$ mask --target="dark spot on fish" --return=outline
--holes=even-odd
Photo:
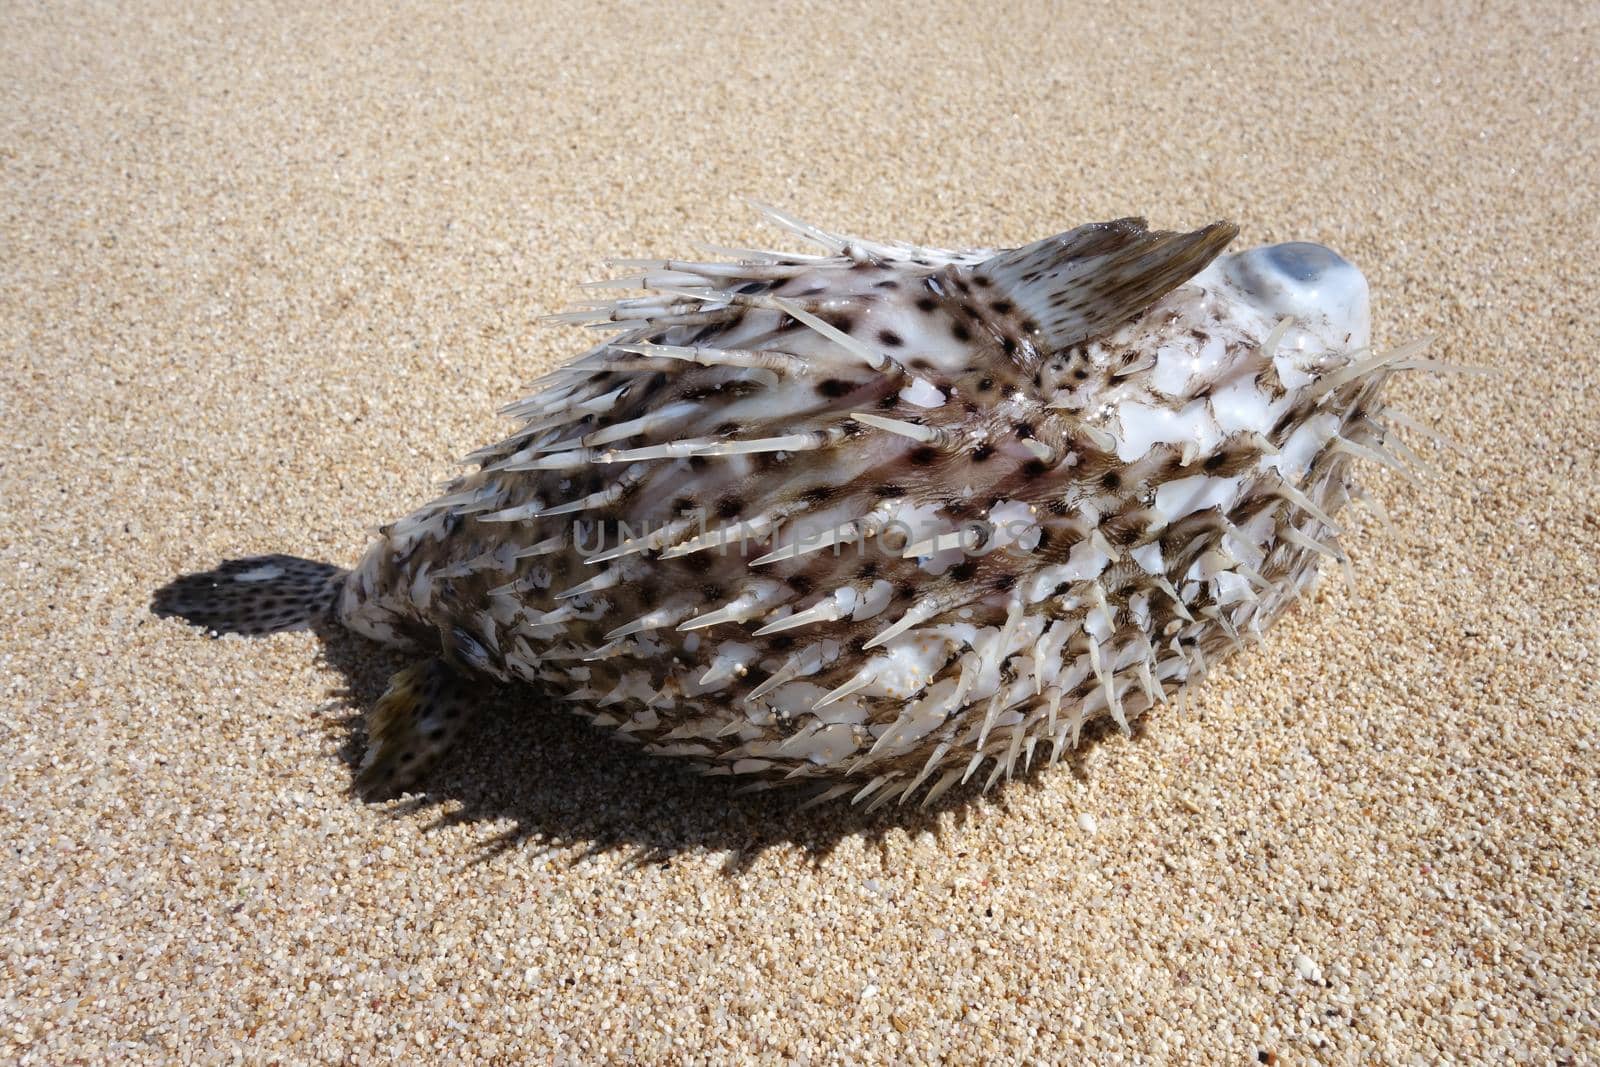
[[[1017,437],[1023,439],[1031,439],[1035,437],[1035,429],[1031,424],[1024,422],[1019,422],[1014,425],[1014,431]]]
[[[1218,452],[1211,455],[1202,464],[1204,470],[1208,472],[1214,472],[1220,469],[1228,459],[1225,453]]]
[[[819,383],[816,387],[817,392],[826,397],[833,398],[841,397],[852,391],[855,387],[851,382],[835,378],[829,378]]]
[[[988,276],[976,273],[973,277],[973,283],[982,288],[988,288],[993,284],[991,279]]]
[[[706,601],[719,601],[724,595],[724,591],[722,587],[718,585],[709,583],[701,587],[701,593]]]
[[[1139,522],[1136,513],[1115,516],[1102,524],[1102,530],[1113,544],[1124,546],[1132,545],[1140,536],[1143,524]]]
[[[978,381],[976,388],[980,392],[986,392],[993,388],[995,383],[993,379],[989,377],[984,377]]]
[[[915,587],[909,584],[901,584],[896,589],[896,595],[902,599],[912,599],[916,596],[916,591]]]
[[[795,639],[790,634],[780,634],[769,638],[770,647],[777,651],[785,651],[792,647]]]
[[[1088,371],[1085,369],[1080,367],[1073,371],[1073,377],[1080,381],[1087,379],[1088,375]]]
[[[715,428],[714,433],[719,436],[732,436],[736,434],[740,431],[740,426],[737,422],[722,422]]]
[[[1023,320],[1020,326],[1021,330],[1027,334],[1032,334],[1037,333],[1039,329],[1039,325],[1036,320],[1030,318]]]
[[[994,312],[1001,315],[1005,315],[1014,310],[1014,305],[1010,300],[1002,299],[994,302],[991,307]]]
[[[860,577],[869,579],[873,578],[878,574],[879,566],[876,561],[868,561],[862,565],[858,573]]]
[[[819,504],[831,498],[835,490],[830,486],[814,486],[801,494],[801,498],[810,504]]]
[[[950,336],[964,344],[972,339],[972,331],[967,328],[967,324],[963,322],[952,322],[950,325]]]
[[[929,445],[922,445],[912,450],[908,457],[909,461],[915,465],[924,466],[932,463],[939,457],[939,450]]]
[[[706,456],[690,456],[688,460],[691,469],[700,470],[705,468],[710,463]]]
[[[1100,480],[1102,486],[1109,490],[1115,490],[1120,488],[1122,484],[1122,478],[1119,472],[1112,470],[1105,473]]]
[[[730,519],[741,513],[744,504],[741,499],[733,495],[727,495],[717,502],[716,509],[717,515],[724,519]]]
[[[976,572],[977,566],[977,561],[969,558],[962,561],[951,568],[949,572],[952,578],[964,582],[970,580]]]
[[[879,281],[874,284],[874,288],[879,288],[892,290],[899,288],[899,283],[896,279],[888,278]]]
[[[878,486],[873,489],[874,494],[882,498],[896,498],[904,496],[906,492],[905,488],[897,484],[890,483],[886,483]]]
[[[1022,470],[1027,477],[1032,478],[1036,478],[1046,474],[1049,468],[1047,464],[1039,459],[1035,458],[1027,461],[1022,465]]]
[[[1004,574],[994,580],[992,584],[993,588],[998,591],[1005,591],[1010,589],[1016,584],[1017,578],[1016,574]]]
[[[794,574],[787,579],[788,583],[797,595],[804,596],[813,591],[815,587],[814,580],[803,574]]]
[[[769,287],[770,283],[762,281],[751,281],[739,287],[736,292],[740,294],[750,295],[762,292]]]
[[[986,444],[982,444],[973,449],[970,455],[972,462],[977,463],[983,463],[993,456],[994,450],[993,446]]]
[[[925,313],[931,313],[938,306],[938,301],[934,298],[930,296],[923,296],[916,300],[915,305],[919,310]]]
[[[898,406],[899,402],[898,395],[892,393],[880,398],[877,402],[877,407],[885,410],[892,409]]]
[[[915,369],[926,370],[933,369],[934,365],[931,361],[924,357],[916,357],[911,360],[909,365]]]
[[[900,335],[892,330],[886,329],[881,329],[876,337],[881,344],[891,347],[898,347],[902,346],[904,342]]]

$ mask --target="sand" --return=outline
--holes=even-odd
[[[0,744],[0,1058],[11,1062],[790,1059],[798,1062],[966,1060],[1527,1062],[1590,1061],[1600,1034],[1596,552],[1600,547],[1600,196],[1594,176],[1600,51],[1592,5],[1265,5],[1252,12],[1150,2],[1054,10],[925,0],[895,8],[574,5],[390,12],[382,5],[9,7],[0,43]],[[1168,227],[1235,218],[1243,245],[1303,237],[1334,245],[1369,273],[1381,344],[1435,333],[1440,358],[1496,368],[1498,377],[1410,377],[1393,392],[1400,407],[1466,444],[1464,456],[1412,439],[1436,469],[1419,488],[1377,471],[1367,480],[1395,527],[1353,515],[1354,596],[1335,579],[1254,649],[1126,738],[1102,730],[1069,762],[926,814],[795,809],[643,760],[575,721],[503,699],[422,798],[370,806],[348,794],[363,708],[401,661],[347,638],[210,639],[145,609],[155,586],[223,558],[275,550],[352,563],[374,527],[423,502],[454,460],[505,429],[492,412],[583,341],[536,319],[564,307],[605,256],[686,253],[693,242],[778,242],[737,197],[747,194],[847,231],[940,244],[1017,243],[1085,221],[1139,212]]]

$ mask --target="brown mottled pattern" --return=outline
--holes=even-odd
[[[604,304],[572,319],[617,324],[622,330],[512,410],[526,421],[517,435],[476,455],[482,469],[451,484],[442,500],[388,529],[349,582],[342,615],[357,631],[439,649],[459,668],[547,687],[578,711],[655,749],[758,780],[843,777],[886,801],[934,778],[934,794],[992,757],[991,781],[1029,759],[1042,739],[1056,756],[1098,714],[1127,722],[1252,636],[1298,596],[1331,532],[1278,495],[1279,477],[1264,461],[1315,411],[1339,411],[1345,438],[1376,441],[1367,421],[1384,369],[1342,385],[1330,400],[1302,396],[1266,434],[1233,434],[1205,452],[1159,443],[1130,463],[1116,454],[1114,403],[1132,397],[1178,409],[1223,384],[1246,379],[1271,397],[1284,393],[1259,335],[1211,308],[1204,290],[1179,286],[1214,257],[1234,230],[1220,224],[1189,236],[1150,234],[1130,219],[1005,254],[928,252],[836,238],[830,257],[751,256],[738,265],[651,263],[633,280],[663,295]],[[933,532],[973,537],[957,559],[904,558],[879,538],[756,565],[759,556],[807,535],[874,514],[874,508],[922,508]],[[1277,531],[1302,526],[1303,539],[1266,535],[1249,603],[1218,604],[1215,583],[1192,578],[1196,564],[1251,572],[1221,549],[1224,536],[1266,516]],[[1201,346],[1220,337],[1228,349],[1221,371],[1182,397],[1161,396],[1143,383],[1156,343]],[[1246,488],[1232,508],[1164,516],[1153,505],[1163,484],[1200,475],[1242,479]],[[908,655],[929,669],[908,688],[818,700],[915,641]],[[1299,487],[1326,513],[1344,504],[1347,455],[1328,447],[1318,452]],[[878,609],[758,635],[762,626],[826,604],[842,588],[865,598],[875,586],[888,596]],[[673,441],[736,442],[811,436],[754,454],[622,457],[617,454]],[[1029,583],[1092,547],[1110,557],[1102,572],[1028,594]],[[991,509],[1027,508],[1038,537],[992,549]],[[611,560],[592,558],[625,536],[677,523],[673,536]],[[1035,321],[1039,285],[1065,286],[1070,323]],[[683,624],[765,589],[758,609],[698,630]],[[750,523],[745,541],[673,555],[674,545]],[[910,700],[943,683],[947,706],[913,728]],[[1155,544],[1165,569],[1152,576],[1128,554]],[[877,649],[873,637],[904,618],[906,631]],[[735,350],[740,365],[693,363],[695,346],[715,362]],[[1111,625],[1097,637],[1086,619],[1100,605]],[[868,415],[912,424],[898,432],[864,422]],[[1033,649],[1013,643],[1030,626],[1040,629]],[[646,345],[682,346],[676,359],[653,353]],[[1058,346],[1057,327],[1078,339]]]

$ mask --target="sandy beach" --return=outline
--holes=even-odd
[[[1231,15],[1212,5],[627,4],[191,6],[160,0],[130,8],[10,5],[0,39],[0,613],[0,1059],[9,1062],[972,1062],[1593,1062],[1600,1042],[1600,582],[1599,33],[1593,4],[1265,4]],[[1459,453],[1410,436],[1431,467],[1419,487],[1369,466],[1364,481],[1393,523],[1350,514],[1355,590],[1331,578],[1255,647],[1125,736],[1097,729],[1072,757],[986,794],[969,787],[932,811],[797,807],[650,760],[539,701],[502,696],[419,796],[374,805],[350,794],[362,713],[405,659],[339,633],[214,639],[148,612],[151,591],[177,574],[267,551],[353,564],[376,528],[429,499],[460,457],[509,429],[493,412],[587,343],[582,331],[545,325],[612,256],[681,256],[697,243],[796,247],[744,205],[746,195],[844,232],[943,246],[1012,246],[1089,221],[1140,213],[1167,229],[1235,219],[1239,247],[1302,238],[1332,246],[1368,273],[1379,346],[1432,334],[1437,358],[1495,369],[1494,377],[1406,375],[1390,392],[1398,408],[1463,444]]]

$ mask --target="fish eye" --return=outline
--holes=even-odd
[[[1330,249],[1322,245],[1309,242],[1290,242],[1267,247],[1263,251],[1263,258],[1279,275],[1300,283],[1315,283],[1325,274],[1350,265]]]
[[[1224,269],[1231,282],[1248,297],[1250,302],[1271,317],[1289,316],[1304,328],[1322,336],[1329,347],[1343,348],[1346,335],[1355,346],[1365,343],[1369,313],[1367,281],[1358,269],[1326,246],[1309,242],[1291,242],[1252,249],[1229,257]]]

